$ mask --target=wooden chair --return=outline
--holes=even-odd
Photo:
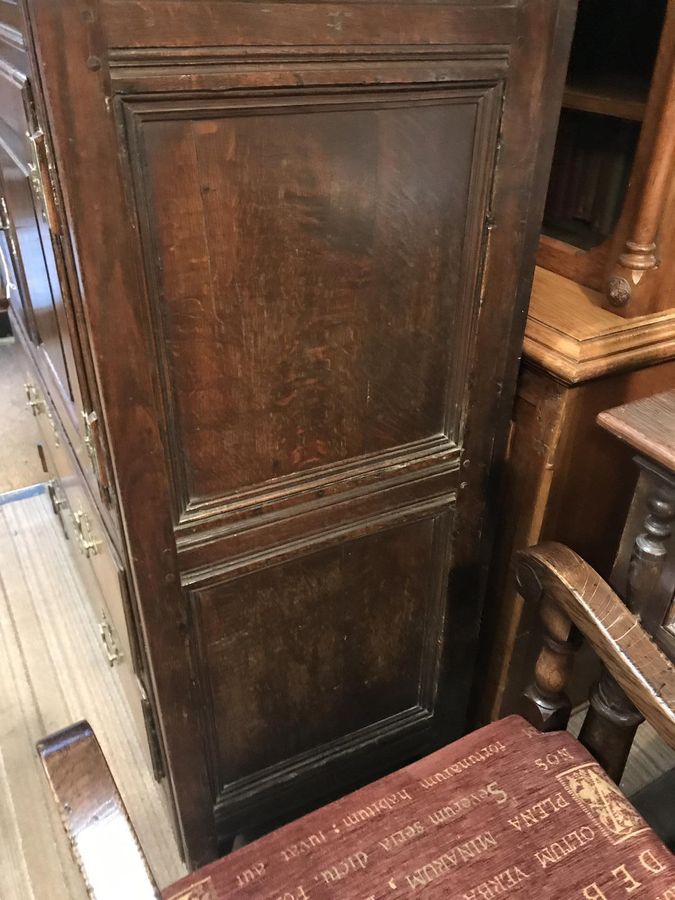
[[[304,900],[328,897],[372,899],[417,895],[478,900],[517,896],[611,900],[627,897],[664,900],[675,897],[675,860],[581,743],[564,731],[571,709],[564,690],[580,635],[590,643],[625,694],[669,745],[675,748],[675,669],[608,585],[577,555],[560,544],[543,544],[520,555],[518,570],[519,587],[526,600],[540,603],[545,635],[533,682],[527,693],[526,719],[513,716],[487,726],[405,768],[308,815],[215,862],[159,893],[96,738],[86,723],[80,723],[39,742],[38,750],[92,898],[164,898],[168,900],[215,900],[245,897]]]

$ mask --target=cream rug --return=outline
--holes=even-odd
[[[87,718],[96,732],[160,887],[170,884],[185,873],[174,838],[163,793],[149,771],[131,715],[113,669],[108,668],[98,642],[97,622],[43,487],[0,497],[0,900],[81,900],[86,894],[34,749],[36,740],[79,719]]]

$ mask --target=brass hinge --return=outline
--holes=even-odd
[[[138,681],[139,688],[141,695],[141,703],[148,743],[153,773],[155,780],[159,783],[166,775],[163,756],[161,750],[157,725],[152,707],[142,684]]]
[[[4,232],[7,241],[8,241],[10,253],[14,262],[18,258],[18,254],[10,221],[9,213],[5,197],[0,195],[0,231]]]
[[[98,418],[96,411],[90,411],[82,410],[81,413],[83,421],[84,431],[84,443],[91,461],[96,471],[98,468],[98,462],[97,451],[93,432],[93,428]]]
[[[39,127],[34,131],[26,133],[31,146],[33,161],[29,165],[30,181],[34,194],[39,203],[43,220],[47,225],[52,235],[60,236],[61,230],[52,179],[52,173],[47,154],[46,144],[44,132]]]
[[[0,244],[0,263],[2,267],[2,279],[3,285],[2,290],[4,301],[10,301],[12,296],[12,291],[17,289],[17,286],[12,275],[10,264],[7,260],[2,246]],[[0,197],[0,231],[4,232],[10,249],[10,253],[13,253],[14,246],[7,211],[6,203],[4,197]]]
[[[101,495],[105,503],[109,506],[111,502],[110,489],[106,473],[101,461],[99,451],[99,440],[98,425],[99,419],[97,413],[94,411],[81,410],[84,430],[83,440],[95,475],[97,480]]]
[[[25,134],[30,142],[33,160],[29,165],[29,180],[43,219],[47,224],[52,234],[56,236],[61,234],[60,222],[54,185],[55,178],[48,151],[46,136],[40,122],[30,79],[26,79],[21,90],[28,129]]]

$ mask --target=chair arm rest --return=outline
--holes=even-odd
[[[528,601],[551,600],[569,619],[590,644],[627,696],[668,745],[675,748],[675,668],[643,629],[637,619],[603,579],[581,557],[564,545],[552,542],[540,544],[518,554],[517,579],[522,596]]]
[[[76,860],[84,877],[90,897],[100,900],[118,900],[123,897],[153,900],[160,896],[121,797],[97,739],[88,723],[83,721],[49,736],[37,743],[37,750],[59,809]]]

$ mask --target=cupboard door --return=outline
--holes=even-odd
[[[289,815],[458,735],[466,725],[492,516],[486,499],[503,448],[574,5],[565,0],[305,3],[207,0],[103,0],[91,7],[71,1],[29,0],[57,161],[75,240],[129,545],[176,805],[188,856],[194,865],[217,853],[217,839]]]
[[[35,119],[33,101],[29,80],[19,71],[4,65],[0,70],[0,167],[3,189],[3,228],[16,282],[16,292],[9,298],[16,314],[36,348],[36,357],[53,395],[60,399],[61,413],[65,408],[78,426],[82,404],[70,331],[64,301],[64,288],[57,268],[58,226],[47,168],[44,136]]]

